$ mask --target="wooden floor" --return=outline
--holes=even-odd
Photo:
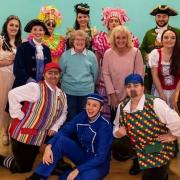
[[[116,161],[112,159],[111,163],[111,167],[110,174],[104,179],[107,180],[140,180],[141,178],[141,173],[140,175],[132,176],[128,175],[128,171],[131,165],[131,160],[125,161],[127,162],[122,162]],[[178,155],[178,157],[172,160],[169,173],[169,180],[180,180],[180,155]],[[12,174],[6,169],[2,167],[0,167],[0,180],[25,180],[25,176],[26,177],[31,173],[17,174]],[[0,154],[6,155],[10,154],[10,146],[3,146],[0,139]],[[37,158],[34,166],[36,166],[40,160],[41,156],[41,153]],[[56,176],[52,176],[48,179],[52,180],[56,180],[59,178]]]

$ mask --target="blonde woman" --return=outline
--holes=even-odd
[[[111,48],[106,51],[104,55],[103,62],[103,73],[105,85],[108,96],[109,104],[114,111],[117,107],[118,103],[126,97],[126,93],[124,85],[124,80],[126,76],[134,72],[143,75],[144,73],[143,62],[141,54],[139,50],[133,46],[132,40],[132,36],[128,29],[124,26],[116,26],[112,31],[110,38]]]
[[[101,32],[93,38],[92,47],[96,55],[98,61],[99,67],[99,74],[98,79],[96,83],[96,91],[104,97],[105,101],[103,109],[103,115],[108,119],[110,119],[110,108],[108,104],[108,102],[107,93],[105,88],[104,81],[102,73],[103,57],[106,50],[110,48],[110,35],[113,29],[118,26],[120,25],[124,25],[129,19],[125,10],[126,9],[119,8],[115,8],[105,7],[107,8],[103,8],[102,15],[102,21],[107,30],[107,32]],[[134,47],[138,47],[139,46],[139,42],[138,38],[132,35],[133,37],[132,39]]]

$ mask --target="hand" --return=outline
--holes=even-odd
[[[48,130],[48,136],[52,136],[57,132],[53,130]]]
[[[162,92],[159,97],[166,102],[167,102],[167,99],[163,92]]]
[[[126,130],[124,126],[120,126],[118,130],[117,132],[116,130],[116,134],[117,138],[121,138],[126,135],[127,135],[127,134]]]
[[[9,60],[14,61],[15,57],[15,53],[14,52],[10,52],[9,57],[8,56]]]
[[[177,104],[179,92],[175,91],[174,92],[171,96],[170,99],[170,103],[171,107],[177,111],[178,109]]]
[[[114,93],[110,95],[110,103],[111,109],[115,110],[117,107],[117,98],[115,93]]]
[[[8,59],[10,58],[4,58],[3,61],[3,66],[7,66],[13,64],[13,61],[11,60]],[[1,65],[2,65],[2,64],[1,63]]]
[[[73,180],[77,177],[79,173],[78,169],[73,170],[71,173],[70,172],[67,178],[67,180]]]
[[[51,149],[52,146],[50,144],[46,146],[45,151],[43,155],[43,164],[47,164],[48,165],[53,163],[53,153]]]
[[[165,134],[158,136],[158,141],[159,141],[163,143],[167,142],[171,142],[177,139],[177,137],[169,133],[168,133],[166,134]]]
[[[7,54],[8,55],[3,58],[3,62],[7,65],[9,65],[13,64],[15,58],[15,54],[12,52],[10,52]]]

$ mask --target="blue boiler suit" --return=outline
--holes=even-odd
[[[48,165],[42,163],[35,169],[35,173],[41,176],[46,178],[51,175],[51,173],[56,166],[56,163],[60,160],[62,156],[66,156],[73,162],[76,164],[76,167],[79,171],[79,173],[75,180],[100,180],[104,178],[108,174],[110,165],[110,155],[111,145],[113,140],[111,123],[104,118],[103,116],[99,115],[94,121],[90,122],[87,115],[85,111],[83,111],[74,118],[64,126],[62,130],[53,137],[48,143],[52,145],[53,156],[53,160],[54,160],[52,164]],[[68,172],[61,177],[61,180],[67,178]],[[71,139],[71,135],[76,136],[75,140]]]

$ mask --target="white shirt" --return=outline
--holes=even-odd
[[[154,49],[154,51],[153,49],[149,55],[149,61],[148,61],[150,69],[151,68],[156,67],[156,68],[160,65],[158,64],[159,62],[159,54],[158,49]],[[161,59],[161,64],[164,65],[170,65],[170,62],[163,62]]]
[[[36,49],[36,58],[42,60],[44,60],[43,48],[42,43],[37,42],[34,38],[33,41],[35,45]]]
[[[158,33],[156,38],[160,43],[161,41],[161,37],[164,31],[167,30],[168,26],[167,24],[166,26],[162,27],[157,26],[157,29],[155,29],[155,32]]]
[[[24,116],[24,114],[21,109],[22,107],[21,102],[25,101],[32,102],[37,102],[37,101],[40,97],[40,88],[38,84],[33,82],[31,82],[27,84],[13,89],[9,92],[8,96],[9,102],[9,108],[10,116],[13,118],[17,118],[20,120],[22,120]],[[51,130],[53,130],[57,132],[58,130],[63,124],[66,119],[67,113],[67,101],[65,101],[65,104],[63,109],[62,114],[59,119],[57,119],[50,129]],[[50,90],[57,94],[55,95],[58,96],[59,96],[61,90],[57,87],[56,86],[56,90],[53,90],[47,82],[45,80],[46,85],[50,88]]]
[[[155,98],[154,100],[154,104],[153,108],[160,121],[165,124],[166,124],[166,126],[170,131],[172,134],[172,135],[180,137],[180,118],[178,114],[165,103],[165,101],[164,101],[159,98]],[[116,114],[116,116],[114,122],[113,133],[114,137],[117,137],[115,133],[119,128],[120,107],[120,105],[119,104]],[[143,110],[145,101],[145,95],[143,95],[140,100],[138,104],[138,105],[134,111],[135,112],[139,110]],[[126,105],[123,110],[124,112],[131,113],[130,109],[131,101],[131,99]]]

